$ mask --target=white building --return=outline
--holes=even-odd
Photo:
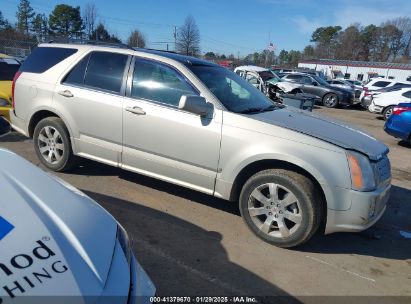
[[[371,62],[361,61],[339,60],[316,59],[310,60],[303,60],[299,62],[298,67],[301,68],[307,68],[323,72],[326,77],[331,79],[336,78],[343,78],[355,80],[366,81],[374,77],[380,77],[388,79],[393,79],[401,81],[411,81],[411,64],[406,64],[382,62]]]

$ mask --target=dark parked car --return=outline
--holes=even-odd
[[[315,75],[311,75],[302,73],[292,73],[284,76],[281,80],[299,83],[303,92],[312,94],[318,96],[326,107],[334,108],[340,105],[352,105],[355,101],[354,91],[330,86],[326,81],[319,77]]]
[[[394,108],[392,113],[386,122],[384,129],[387,133],[395,137],[411,143],[411,103],[401,103]]]

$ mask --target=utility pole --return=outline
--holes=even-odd
[[[174,27],[173,35],[174,39],[174,49],[175,53],[177,51],[176,48],[177,33],[177,28],[175,25]]]

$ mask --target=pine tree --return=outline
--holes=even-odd
[[[32,20],[35,15],[35,13],[33,9],[30,4],[29,0],[20,0],[17,11],[16,15],[17,19],[17,29],[23,33],[27,35],[29,34],[29,30]]]

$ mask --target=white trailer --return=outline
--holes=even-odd
[[[307,68],[323,72],[326,77],[331,79],[338,78],[343,78],[364,81],[369,81],[371,78],[378,77],[389,79],[394,79],[400,81],[410,81],[411,77],[411,64],[405,64],[381,62],[350,61],[346,60],[329,60],[322,59],[318,60],[303,60],[299,62],[298,67],[301,68]]]

